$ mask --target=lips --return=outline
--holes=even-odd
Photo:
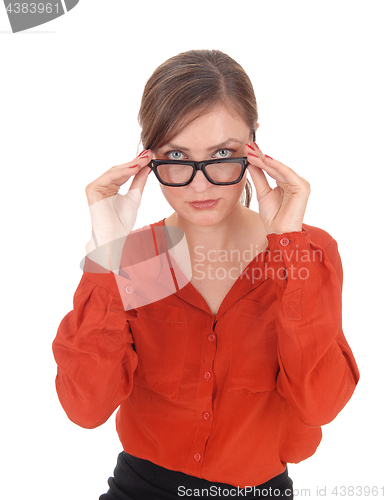
[[[215,207],[219,200],[196,200],[198,201],[189,202],[190,205],[197,209],[210,209]]]

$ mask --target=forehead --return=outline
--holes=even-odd
[[[219,144],[228,141],[232,138],[240,142],[247,141],[250,130],[248,126],[237,112],[231,108],[220,105],[190,121],[188,117],[189,123],[168,142],[187,147],[200,147],[204,149],[208,146]]]

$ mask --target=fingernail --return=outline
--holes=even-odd
[[[137,165],[135,165],[130,167],[128,168],[135,168],[139,166]]]
[[[253,154],[249,152],[248,151],[248,155],[251,156],[258,158],[260,158],[258,156]]]
[[[246,144],[251,150],[255,151],[255,150],[250,144]]]
[[[139,157],[145,156],[150,150],[143,150],[139,155]]]
[[[265,157],[272,159],[274,159],[268,155],[265,155]]]
[[[148,174],[149,176],[150,174],[152,171],[152,170],[151,168]]]

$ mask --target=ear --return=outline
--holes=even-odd
[[[260,126],[258,122],[257,121],[257,125],[255,129],[253,131],[252,129],[253,142],[256,142],[256,132],[259,127]]]

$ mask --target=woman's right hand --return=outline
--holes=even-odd
[[[143,191],[148,175],[152,171],[148,168],[145,168],[152,158],[152,154],[150,150],[146,150],[139,154],[137,158],[130,162],[113,167],[88,185],[85,190],[88,201],[94,235],[94,244],[98,247],[128,235],[134,226]],[[132,175],[134,178],[127,193],[123,195],[118,193],[120,186],[124,184]],[[89,245],[89,250],[93,249]]]

